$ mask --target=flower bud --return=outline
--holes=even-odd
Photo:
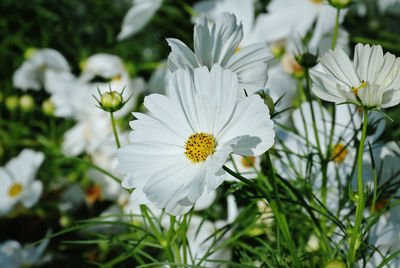
[[[123,89],[121,93],[119,93],[110,89],[111,90],[104,93],[102,95],[99,90],[100,100],[100,101],[95,97],[96,101],[98,102],[99,108],[103,109],[105,111],[110,112],[114,112],[119,110],[129,101],[129,97],[128,100],[124,101],[122,95],[124,90]]]
[[[270,115],[274,112],[274,102],[272,98],[267,94],[263,92],[257,92],[257,93],[263,100],[265,104],[268,107]]]
[[[33,55],[34,54],[36,53],[37,49],[32,47],[31,47],[27,49],[26,49],[24,53],[24,58],[27,59],[31,58]]]
[[[52,103],[50,99],[45,99],[47,100],[43,101],[42,106],[42,110],[45,115],[52,116],[54,114],[55,108],[54,104]]]
[[[16,109],[17,108],[19,104],[19,100],[17,96],[10,96],[5,99],[5,103],[8,110],[12,111]]]
[[[22,96],[21,96],[19,100],[19,104],[22,110],[25,111],[31,111],[34,107],[35,104],[34,101],[33,97],[30,95],[26,94]]]
[[[101,104],[104,108],[113,109],[114,109],[118,108],[121,104],[123,99],[121,94],[115,91],[111,91],[113,92],[105,92],[101,97]]]
[[[328,262],[325,266],[325,268],[345,268],[348,266],[341,260],[335,259],[337,260],[332,260]]]
[[[305,68],[310,68],[314,67],[317,63],[318,55],[314,55],[308,52],[304,52],[306,53],[301,54],[296,57],[296,61],[300,64],[299,65]]]
[[[331,6],[332,6],[338,9],[346,8],[351,4],[352,0],[328,0]]]

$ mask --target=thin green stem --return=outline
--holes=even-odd
[[[359,236],[363,213],[365,203],[364,200],[364,192],[362,180],[362,166],[363,152],[366,135],[367,129],[368,114],[368,110],[364,108],[364,117],[361,138],[358,151],[357,176],[357,181],[358,197],[356,211],[356,216],[354,228],[352,231],[352,235],[350,243],[349,252],[349,267],[352,267],[357,249],[356,242],[359,238],[361,240],[357,242],[362,242],[362,238]]]
[[[117,147],[118,148],[122,147],[120,145],[120,144],[117,131],[116,129],[116,125],[115,120],[113,114],[113,112],[110,112],[112,126],[115,139]]]
[[[187,217],[188,213],[187,212],[184,216],[182,224],[183,225],[182,240],[183,259],[183,264],[187,265],[187,241],[186,237],[187,229]]]
[[[340,14],[340,8],[337,8],[337,10],[335,26],[332,38],[332,44],[331,49],[333,50],[335,49],[338,33],[339,20]]]
[[[256,183],[241,176],[240,174],[236,173],[224,165],[223,168],[225,171],[239,180],[247,184],[258,191],[266,198],[277,221],[280,230],[283,236],[288,247],[294,263],[295,267],[302,267],[296,253],[295,245],[288,226],[285,215],[281,214],[279,209],[280,205],[280,200],[277,191],[277,187],[276,183],[274,170],[268,153],[266,153],[268,162],[268,165],[274,185],[274,190],[276,195],[275,197],[278,201],[272,199],[269,193]]]
[[[164,249],[167,255],[168,261],[172,263],[174,263],[175,262],[173,254],[171,249],[167,241],[164,240],[161,235],[154,223],[152,219],[147,210],[147,207],[144,205],[140,205],[140,207],[142,214],[146,219],[148,223],[159,243]]]

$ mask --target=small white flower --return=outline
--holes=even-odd
[[[44,159],[44,154],[40,152],[36,152],[25,148],[17,157],[10,160],[4,167],[0,167],[0,178],[1,182],[0,187],[0,216],[10,211],[16,204],[20,202],[27,208],[32,207],[38,200],[42,192],[43,186],[41,181],[34,180],[37,171]]]
[[[24,247],[16,240],[7,240],[0,244],[0,267],[15,268],[36,266],[44,263],[50,260],[48,256],[43,257],[43,253],[49,242],[48,238],[41,243],[37,246],[33,247],[28,245]]]
[[[129,37],[135,34],[143,28],[149,21],[153,16],[155,12],[159,9],[162,3],[162,0],[132,0],[132,8],[128,11],[123,20],[121,32],[118,35],[117,39],[120,41]]]
[[[187,66],[193,69],[202,66],[207,66],[210,70],[214,63],[219,63],[224,69],[228,69],[237,74],[240,85],[240,90],[246,89],[248,93],[253,93],[258,90],[263,89],[267,80],[267,61],[272,58],[267,45],[260,43],[254,44],[238,49],[243,36],[242,24],[236,25],[236,18],[233,14],[223,13],[215,22],[210,30],[206,17],[194,26],[194,53],[180,40],[169,38],[167,40],[172,50],[168,58],[168,67],[173,72],[180,68]]]
[[[310,72],[313,82],[314,80],[313,91],[319,98],[327,101],[336,102],[350,102],[359,106],[370,107],[380,107],[385,108],[393,106],[400,102],[400,59],[389,53],[383,54],[382,47],[357,44],[355,48],[355,54],[354,63],[352,64],[349,58],[341,49],[331,50],[327,52],[321,57],[320,62],[325,72],[313,71]]]
[[[70,68],[68,63],[64,57],[57,51],[53,49],[39,49],[34,51],[30,58],[25,61],[15,72],[13,76],[13,83],[14,87],[19,88],[25,91],[30,89],[35,90],[39,90],[43,83],[45,74],[50,71],[57,72],[69,72]]]
[[[181,69],[172,74],[169,87],[169,97],[153,94],[145,98],[145,105],[149,111],[149,115],[134,113],[137,120],[131,122],[131,126],[134,130],[130,137],[131,144],[119,150],[117,171],[126,175],[122,184],[126,188],[136,188],[131,195],[139,203],[143,203],[143,195],[160,208],[165,208],[168,213],[175,215],[186,213],[200,197],[204,191],[210,191],[217,188],[227,176],[222,167],[231,153],[247,156],[256,156],[263,153],[272,146],[274,139],[273,123],[269,118],[268,108],[258,95],[252,95],[238,102],[238,80],[236,75],[228,70],[224,70],[216,63],[209,72],[206,67],[198,68],[193,71],[186,69]]]

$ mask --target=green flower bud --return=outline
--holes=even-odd
[[[332,260],[327,263],[324,268],[345,268],[348,266],[341,260],[335,259],[337,260]]]
[[[338,9],[346,8],[351,4],[352,0],[328,0],[331,6],[332,6]]]
[[[305,68],[310,68],[314,67],[317,63],[318,55],[314,55],[308,52],[301,54],[296,57],[296,61],[297,61],[299,65]]]
[[[35,104],[34,101],[33,97],[30,95],[26,94],[22,96],[21,96],[19,100],[19,104],[22,110],[25,111],[31,111],[34,107]]]
[[[12,111],[16,109],[17,108],[19,104],[19,100],[17,96],[10,96],[5,99],[5,103],[8,110]]]
[[[274,102],[272,98],[267,94],[263,92],[257,92],[257,93],[263,100],[265,104],[269,109],[270,116],[274,111]]]
[[[71,217],[70,219],[68,216],[62,216],[59,220],[59,222],[60,226],[64,228],[69,227],[72,223]]]
[[[100,97],[100,101],[94,96],[97,102],[98,102],[99,108],[103,109],[105,111],[110,112],[114,112],[119,110],[129,101],[130,97],[127,99],[129,100],[123,101],[122,93],[123,95],[124,90],[120,93],[111,90],[102,94],[100,93],[99,88],[98,90]]]
[[[43,101],[42,106],[42,110],[45,115],[52,116],[54,113],[55,107],[53,103],[52,103],[50,99],[45,99],[47,100]]]
[[[34,54],[36,53],[37,49],[32,47],[31,47],[27,49],[26,49],[24,53],[24,58],[27,59],[31,58],[33,55]]]
[[[101,97],[101,105],[105,108],[110,109],[114,109],[118,107],[122,102],[122,96],[118,92],[114,91],[110,92],[105,92]]]

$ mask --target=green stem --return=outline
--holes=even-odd
[[[269,170],[271,171],[272,180],[274,184],[274,191],[276,196],[274,197],[279,201],[272,200],[270,194],[266,191],[260,186],[254,182],[243,177],[240,174],[236,173],[224,165],[223,168],[225,171],[239,180],[247,184],[261,193],[266,198],[277,221],[279,229],[280,229],[287,244],[294,263],[295,267],[302,267],[300,262],[297,256],[295,247],[286,219],[285,215],[281,214],[279,209],[280,205],[280,200],[277,191],[275,175],[271,161],[268,152],[266,152]]]
[[[187,217],[188,213],[187,212],[184,216],[183,220],[183,224],[182,241],[183,259],[183,264],[187,265],[187,241],[186,237],[187,229]]]
[[[122,147],[120,145],[120,144],[117,131],[116,129],[116,125],[115,120],[113,114],[113,112],[110,112],[112,126],[115,139],[117,147],[118,148]]]
[[[340,8],[337,8],[337,10],[335,26],[332,38],[332,45],[331,49],[333,50],[335,49],[338,33],[339,20],[340,14]]]
[[[154,223],[152,219],[147,210],[147,207],[144,205],[140,205],[140,207],[142,214],[146,219],[148,223],[159,243],[164,249],[167,255],[168,260],[170,263],[174,263],[175,262],[174,258],[170,245],[168,245],[168,242],[163,239],[160,233]]]
[[[358,202],[357,200],[356,214],[355,225],[352,234],[349,251],[349,267],[352,267],[357,249],[356,244],[357,239],[362,239],[358,237],[360,230],[365,202],[364,201],[364,196],[362,178],[362,168],[363,152],[366,134],[367,128],[368,114],[368,110],[364,108],[364,117],[361,138],[358,151],[357,176]]]

